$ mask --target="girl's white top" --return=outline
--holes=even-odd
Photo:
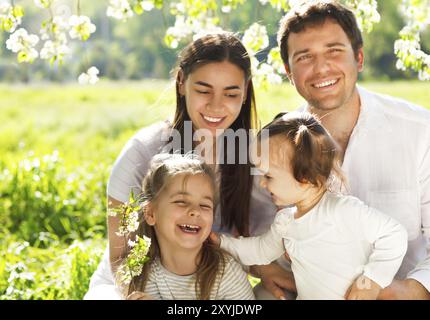
[[[346,292],[356,278],[363,274],[377,283],[383,288],[389,285],[392,281],[401,264],[407,249],[407,233],[403,226],[392,218],[366,205],[355,197],[334,194],[327,191],[318,204],[303,216],[297,219],[294,218],[295,208],[287,208],[279,211],[269,231],[258,237],[241,238],[236,239],[221,235],[221,247],[227,250],[240,260],[244,265],[268,264],[287,252],[292,262],[292,267],[298,292],[298,299],[343,299]]]

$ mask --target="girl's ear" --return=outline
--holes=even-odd
[[[147,224],[151,226],[154,226],[156,222],[155,213],[154,207],[152,203],[148,203],[145,205],[144,212],[144,217]]]

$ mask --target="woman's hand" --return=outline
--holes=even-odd
[[[378,284],[367,277],[362,275],[355,280],[345,295],[345,300],[376,300],[382,288]]]
[[[387,287],[382,290],[381,291],[378,297],[378,300],[430,300],[430,293],[421,283],[414,279],[406,279],[404,280],[395,280]]]
[[[133,292],[127,296],[126,300],[155,300],[150,295],[140,291],[135,291]]]
[[[283,268],[276,262],[272,262],[271,264],[262,266],[253,266],[252,268],[256,271],[256,275],[261,278],[262,284],[266,290],[267,290],[275,297],[282,300],[286,299],[285,295],[284,290],[292,291],[292,292],[296,293],[297,291],[294,278],[293,273],[288,271]]]

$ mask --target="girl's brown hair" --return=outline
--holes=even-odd
[[[247,95],[238,117],[230,127],[231,130],[245,129],[249,145],[251,139],[249,135],[250,129],[257,129],[257,117],[254,90],[251,78],[251,62],[246,49],[238,38],[229,33],[207,35],[196,40],[183,49],[179,57],[179,63],[176,76],[176,111],[173,123],[173,128],[180,132],[182,139],[182,146],[186,146],[184,128],[185,121],[190,121],[186,106],[185,96],[181,96],[179,89],[180,81],[185,81],[190,74],[198,68],[209,63],[229,62],[240,68],[244,73],[245,80],[247,84]],[[221,226],[231,230],[235,228],[240,235],[249,236],[249,220],[250,200],[252,191],[253,179],[251,173],[251,164],[248,157],[246,164],[239,164],[239,147],[237,142],[235,146],[236,164],[228,164],[225,158],[224,163],[220,165],[221,177],[220,188]],[[224,144],[224,157],[228,156],[227,144]],[[186,153],[192,150],[173,150]]]
[[[277,118],[263,128],[258,135],[261,144],[262,131],[267,129],[268,137],[278,137],[284,140],[278,142],[286,141],[293,147],[293,155],[290,159],[294,177],[298,181],[304,183],[309,183],[317,187],[327,186],[330,177],[333,173],[339,178],[342,184],[345,182],[338,163],[339,159],[339,154],[337,144],[315,116],[307,112],[288,112]],[[285,150],[281,145],[276,148],[278,159],[286,159]]]
[[[151,245],[147,255],[149,259],[144,265],[143,270],[140,276],[133,278],[131,283],[128,288],[128,295],[136,290],[144,292],[149,273],[151,266],[155,259],[160,257],[160,249],[154,227],[145,222],[144,212],[148,205],[156,203],[158,197],[176,175],[197,175],[199,174],[207,176],[211,183],[214,197],[214,205],[217,200],[215,181],[215,177],[211,168],[200,158],[191,154],[179,155],[181,154],[159,154],[153,158],[147,174],[144,179],[142,187],[142,213],[139,220],[139,227],[137,231],[137,235],[141,236],[145,235],[151,239]],[[222,277],[226,263],[224,252],[209,241],[204,241],[197,264],[196,279],[196,288],[197,298],[201,300],[208,300],[213,289],[217,276]]]

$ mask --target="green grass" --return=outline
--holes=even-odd
[[[175,99],[173,83],[164,81],[115,83],[102,82],[95,86],[60,85],[0,86],[0,175],[0,246],[3,257],[0,261],[0,299],[81,299],[86,290],[90,276],[95,269],[106,242],[106,216],[105,191],[108,178],[113,162],[128,139],[140,128],[173,115]],[[263,125],[279,112],[294,109],[304,102],[292,86],[288,83],[271,87],[269,91],[257,91],[256,95],[260,120]],[[430,109],[429,83],[413,81],[363,83],[364,87],[403,98]]]

